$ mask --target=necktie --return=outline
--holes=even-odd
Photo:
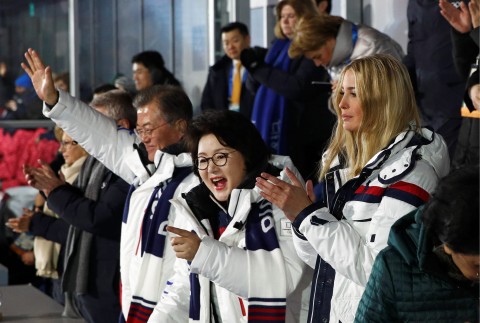
[[[237,61],[235,68],[235,72],[233,76],[232,92],[231,97],[231,104],[233,105],[237,105],[237,107],[240,103],[240,99],[241,87],[242,86],[241,81],[241,63]]]

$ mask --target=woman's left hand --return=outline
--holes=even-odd
[[[196,233],[181,229],[172,226],[168,226],[166,230],[177,235],[177,237],[171,238],[171,244],[177,256],[175,257],[185,259],[189,261],[193,260],[200,246],[201,240]]]
[[[290,169],[286,168],[285,171],[292,184],[290,184],[267,173],[261,173],[261,177],[256,177],[256,186],[261,189],[260,195],[283,211],[288,219],[293,222],[300,212],[305,208],[313,203],[314,198],[313,189],[313,185],[311,181],[307,181],[307,187],[305,190],[301,183],[295,175]]]

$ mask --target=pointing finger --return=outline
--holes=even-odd
[[[167,226],[166,230],[172,233],[176,234],[181,237],[186,237],[192,234],[190,231],[185,230],[171,226]]]

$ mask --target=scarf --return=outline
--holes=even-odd
[[[83,294],[87,292],[89,270],[90,252],[92,244],[92,234],[70,225],[65,250],[64,266],[65,270],[63,275],[62,284],[63,291],[72,292]],[[106,175],[108,171],[105,167],[93,157],[89,156],[84,163],[76,182],[78,188],[84,192],[84,197],[94,201],[97,201]]]
[[[252,115],[252,121],[261,134],[264,141],[272,150],[273,154],[285,155],[287,151],[287,135],[285,130],[286,106],[286,98],[273,90],[262,84],[256,93]],[[274,68],[284,71],[288,71],[291,60],[288,55],[288,49],[290,45],[290,40],[277,39],[273,44],[264,61]]]
[[[273,322],[285,322],[286,306],[286,300],[287,294],[285,281],[279,280],[265,288],[265,282],[271,281],[271,277],[286,277],[286,271],[285,264],[276,233],[273,217],[272,206],[268,201],[264,200],[257,203],[253,204],[246,223],[246,233],[245,240],[248,253],[249,274],[248,321],[252,323]],[[259,272],[257,268],[266,268]],[[278,266],[278,264],[283,264],[283,266]]]
[[[175,167],[172,178],[160,183],[154,189],[147,206],[143,219],[141,231],[141,243],[140,250],[142,257],[145,252],[159,257],[163,257],[166,236],[157,232],[165,230],[160,227],[168,222],[169,211],[171,206],[170,202],[179,184],[192,172],[192,168],[190,167]],[[127,323],[147,322],[152,312],[155,305],[151,300],[146,300],[140,295],[133,295],[128,314]],[[129,203],[126,203],[124,214],[128,214]],[[132,186],[127,199],[128,200],[134,190]]]
[[[34,243],[35,265],[37,271],[37,275],[43,277],[58,279],[59,275],[57,269],[59,252],[61,248],[60,244],[47,240],[41,237],[35,237]],[[73,184],[79,173],[81,168],[87,157],[87,155],[76,160],[72,165],[68,166],[65,164],[61,166],[61,171],[65,177],[66,183]],[[44,213],[58,218],[58,216],[51,211],[46,202],[44,209]]]
[[[248,202],[249,198],[241,201],[252,204],[245,223],[245,239],[249,268],[247,274],[249,278],[248,297],[248,321],[257,323],[264,322],[285,322],[287,289],[285,282],[277,281],[271,284],[265,284],[272,281],[271,277],[286,277],[286,271],[285,264],[276,233],[271,202],[262,199]],[[200,224],[207,220],[210,224],[215,235],[222,227],[223,217],[228,216],[210,198],[210,191],[202,183],[184,195],[188,205]],[[201,288],[198,274],[191,273],[189,278],[191,291],[189,317],[192,322],[200,320],[201,295]],[[239,185],[239,192],[253,188],[255,184],[255,177],[263,170],[277,175],[281,170],[269,164],[263,164],[246,176],[245,180]],[[260,273],[257,268],[266,268]],[[214,317],[220,313],[212,313]]]

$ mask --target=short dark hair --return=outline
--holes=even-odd
[[[99,95],[97,94],[102,94],[110,91],[118,89],[112,84],[108,83],[104,83],[96,87],[95,88],[93,92],[94,94]]]
[[[435,190],[432,197],[426,205],[422,214],[422,218],[427,231],[431,236],[439,240],[439,242],[445,244],[456,253],[475,255],[479,255],[479,219],[480,215],[479,210],[479,164],[475,166],[463,167],[453,171],[441,180]]]
[[[267,164],[271,154],[267,146],[256,128],[249,119],[238,112],[227,110],[206,110],[201,114],[194,118],[187,132],[186,141],[188,149],[195,161],[198,154],[198,147],[200,139],[204,136],[210,134],[215,135],[218,140],[222,145],[230,147],[240,152],[243,156],[245,160],[247,171],[249,173],[262,166]],[[199,175],[198,170],[195,166],[194,171],[196,175]]]
[[[221,34],[235,30],[238,30],[242,36],[249,36],[249,32],[248,28],[244,23],[240,22],[232,22],[226,25],[221,28]]]
[[[112,90],[99,95],[94,98],[91,103],[92,107],[100,106],[105,107],[107,111],[107,116],[117,121],[123,119],[127,119],[129,122],[132,129],[136,126],[137,115],[136,110],[133,106],[132,98],[130,94],[122,90],[115,89],[117,90]]]
[[[148,50],[147,50],[134,55],[131,62],[134,63],[140,63],[145,66],[148,70],[151,70],[155,68],[159,70],[163,70],[165,65],[163,57],[158,51]]]
[[[171,85],[155,85],[141,91],[135,96],[133,103],[134,107],[138,109],[152,102],[156,103],[160,113],[165,120],[170,124],[174,123],[178,120],[185,120],[189,125],[193,115],[193,108],[190,100],[184,91],[184,90],[177,86]]]

